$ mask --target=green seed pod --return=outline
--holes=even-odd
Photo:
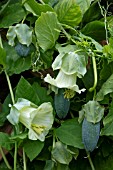
[[[58,92],[59,93],[55,95],[54,100],[55,109],[58,117],[61,119],[65,118],[67,115],[69,110],[70,104],[70,100],[66,98],[64,98],[64,89],[59,89]]]
[[[82,124],[82,139],[84,146],[86,150],[87,151],[91,152],[96,148],[98,140],[99,140],[100,130],[100,122],[99,122],[95,124],[90,122],[89,123],[85,117]]]

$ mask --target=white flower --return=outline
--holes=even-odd
[[[55,79],[53,78],[48,74],[47,75],[44,79],[45,81],[46,82],[50,84],[54,87],[54,86],[58,88],[65,88],[70,89],[79,93],[81,93],[81,92],[86,90],[84,89],[79,90],[79,88],[77,84],[76,85],[77,77],[82,78],[86,72],[86,61],[85,56],[76,54],[75,52],[70,52],[65,54],[59,54],[56,58],[52,65],[53,70],[55,70],[59,69],[59,72],[56,78]]]
[[[39,107],[27,100],[22,98],[19,98],[17,102],[11,108],[10,113],[7,117],[8,120],[14,125],[18,124],[20,122],[26,127],[29,129],[28,136],[28,138],[32,140],[36,140],[39,139],[40,141],[44,141],[46,136],[51,128],[53,123],[53,109],[51,103],[49,102],[41,104]]]

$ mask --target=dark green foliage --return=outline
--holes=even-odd
[[[63,95],[64,91],[63,89],[59,89],[58,94],[55,95],[54,100],[55,108],[57,115],[60,119],[62,119],[66,117],[68,113],[70,105],[70,100],[65,98],[64,97],[64,93]]]
[[[112,170],[113,168],[113,7],[112,0],[35,0],[0,0],[0,73],[2,73],[0,76],[0,170],[6,170],[10,169],[19,170],[84,170]],[[3,157],[1,148],[6,149]],[[8,163],[4,160],[5,156],[11,167],[8,168]],[[94,91],[88,91],[92,86]],[[65,98],[64,96],[72,97],[69,99]],[[94,163],[94,168],[91,167]],[[100,130],[100,124],[102,125]]]
[[[99,140],[100,130],[100,122],[99,122],[95,124],[94,123],[88,122],[86,118],[84,118],[82,125],[82,138],[84,145],[84,146],[86,150],[91,152],[96,148],[98,140]]]

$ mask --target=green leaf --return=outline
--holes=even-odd
[[[49,147],[52,146],[52,141],[53,143],[52,139],[52,135],[50,138],[46,138],[46,140],[45,140],[43,149],[38,157],[38,160],[45,161],[51,159],[51,148],[49,151]]]
[[[88,23],[92,21],[97,20],[101,18],[101,11],[97,1],[93,3],[92,3],[88,9],[83,16],[83,18],[82,22],[84,23]],[[83,2],[85,1],[80,0]]]
[[[8,94],[4,101],[2,105],[2,112],[0,114],[0,126],[4,126],[3,125],[7,118],[6,116],[9,114],[10,110],[9,103],[12,104],[11,96],[12,95]]]
[[[109,44],[104,46],[103,50],[103,54],[104,54],[107,59],[108,57],[108,61],[113,61],[113,47],[112,46],[113,42],[113,38],[110,38],[109,40]]]
[[[26,57],[28,58],[20,58],[14,62],[15,63],[10,64],[10,68],[7,69],[7,70],[9,74],[9,75],[18,74],[19,74],[25,71],[30,69],[31,65],[31,57]]]
[[[11,148],[11,142],[9,138],[9,135],[5,133],[1,132],[0,133],[0,146],[8,150],[12,149]]]
[[[0,64],[3,65],[4,69],[6,65],[5,59],[6,61],[6,53],[5,49],[4,49],[0,47]]]
[[[32,86],[39,98],[40,99],[40,103],[49,102],[53,103],[53,100],[51,96],[47,94],[47,90],[39,85],[37,82],[34,82]],[[43,96],[43,97],[42,98],[42,96]]]
[[[100,71],[100,81],[104,83],[111,75],[112,73],[113,75],[113,62],[110,62],[110,63],[105,59],[104,61],[103,59],[102,67]],[[107,70],[107,71],[106,72],[106,70]]]
[[[80,6],[82,13],[83,15],[89,7],[90,7],[92,0],[75,0],[78,5]]]
[[[79,122],[81,122],[85,116],[85,118],[86,118],[88,122],[91,122],[95,124],[96,123],[100,122],[100,121],[102,118],[104,114],[104,109],[98,102],[93,100],[94,101],[90,101],[84,105],[83,106],[82,110],[80,111],[79,112]]]
[[[40,47],[45,51],[52,48],[55,44],[55,43],[59,36],[59,25],[56,14],[52,12],[45,12],[47,13],[42,13],[40,17],[37,20],[35,24],[35,31],[37,39],[38,42]]]
[[[86,26],[82,28],[81,32],[87,36],[88,36],[96,40],[97,41],[101,41],[105,39],[106,39],[106,35],[104,22],[100,21],[93,21],[89,23],[85,25]]]
[[[27,133],[23,133],[13,136],[10,137],[11,140],[17,140],[15,141],[19,140],[17,141],[21,140],[25,140],[23,139],[27,138],[28,134],[27,136]]]
[[[82,18],[82,13],[80,8],[75,1],[76,0],[61,0],[63,1],[59,1],[59,3],[55,6],[55,10],[58,16],[59,23],[60,22],[64,24],[66,24],[72,26],[76,26],[81,22]]]
[[[26,155],[29,157],[30,161],[31,161],[38,156],[42,149],[43,149],[44,143],[39,141],[39,140],[36,141],[28,140],[24,143],[24,147]]]
[[[97,154],[97,155],[94,161],[95,169],[98,170],[102,170],[100,169],[105,170],[109,170],[113,169],[113,160],[112,162],[113,157],[113,153],[110,153],[109,156],[107,156],[104,158],[102,154],[100,155]],[[111,145],[111,143],[108,144]]]
[[[105,98],[103,97],[108,94],[113,92],[113,73],[102,86],[99,92],[97,93],[96,98],[97,101],[101,101]]]
[[[94,79],[93,67],[91,65],[89,69],[88,67],[86,74],[83,76],[82,80],[85,86],[85,87],[87,90],[91,87],[93,87]],[[89,82],[89,80],[90,80],[90,81]]]
[[[109,109],[109,113],[107,115],[104,119],[103,122],[104,126],[101,131],[101,135],[111,136],[109,135],[113,136],[113,101],[112,99],[111,105]]]
[[[54,147],[52,151],[52,155],[53,159],[57,161],[62,164],[67,164],[68,165],[72,159],[72,156],[67,149],[67,146],[62,143],[59,141],[57,142],[56,142]]]
[[[63,123],[62,124],[60,128],[59,126],[59,128],[55,130],[56,135],[60,140],[62,142],[65,144],[76,147],[82,149],[84,148],[82,141],[82,130],[81,126],[78,122],[77,118],[69,120],[68,120]]]
[[[1,6],[0,13],[1,16],[3,13],[3,11],[4,13],[6,9],[10,2],[10,0],[8,0],[6,4],[5,2],[5,4]]]
[[[69,166],[65,164],[57,163],[57,165],[53,167],[56,168],[53,170],[64,170],[62,169],[66,170],[70,170]]]
[[[40,50],[40,58],[42,61],[44,65],[43,67],[46,69],[50,67],[51,67],[53,59],[53,55],[54,51],[52,49],[45,52],[41,49]]]
[[[51,160],[46,160],[46,164],[44,168],[44,170],[52,170],[54,167],[54,162]]]
[[[113,20],[112,16],[109,22],[108,20],[108,29],[110,33],[110,34],[113,38]]]
[[[53,11],[53,10],[49,5],[45,4],[40,4],[35,1],[36,0],[26,0],[28,1],[24,0],[26,2],[22,2],[24,3],[24,8],[25,6],[26,10],[30,12],[35,16],[41,15],[42,12],[44,12],[44,13],[48,11]]]
[[[3,42],[4,49],[6,52],[6,57],[4,56],[2,56],[1,60],[1,64],[3,63],[4,66],[6,70],[9,75],[15,74],[19,74],[24,71],[29,69],[31,66],[31,58],[30,56],[26,58],[20,57],[16,52],[14,48],[15,47],[13,47],[9,45],[8,44],[6,41],[4,44]]]
[[[35,91],[29,83],[29,82],[22,77],[21,78],[18,84],[17,85],[15,95],[15,100],[17,101],[18,98],[24,98],[28,100],[29,100],[37,105],[40,103],[40,100],[38,96]]]
[[[0,19],[0,28],[7,28],[12,25],[19,22],[24,18],[25,14],[25,12],[20,3],[16,3],[8,5],[6,9],[2,15],[2,17]]]
[[[75,160],[76,160],[79,154],[79,149],[72,146],[67,146],[68,151],[71,153]]]

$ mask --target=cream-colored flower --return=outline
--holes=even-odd
[[[11,124],[12,123],[14,125],[18,124],[20,122],[26,127],[29,129],[28,136],[28,138],[32,140],[36,140],[39,139],[40,141],[44,141],[45,139],[45,137],[48,133],[52,126],[54,118],[53,117],[53,109],[51,103],[49,102],[41,104],[39,107],[27,100],[22,98],[19,98],[17,102],[11,108],[10,113],[7,117]]]
[[[70,89],[76,92],[81,93],[83,91],[85,91],[85,89],[81,89],[81,91],[76,83],[77,81],[77,77],[82,78],[86,72],[86,61],[85,56],[81,55],[76,54],[78,53],[72,52],[68,52],[70,53],[63,54],[59,54],[56,58],[52,65],[53,70],[58,70],[59,68],[59,72],[56,78],[52,78],[48,73],[47,75],[44,79],[47,83],[51,84],[51,86],[59,88],[65,88]]]

